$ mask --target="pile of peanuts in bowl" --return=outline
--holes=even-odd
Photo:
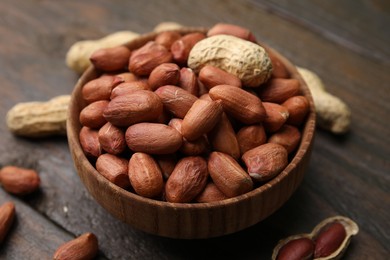
[[[86,156],[100,174],[115,185],[146,198],[177,203],[195,203],[219,201],[244,194],[266,183],[285,169],[300,144],[303,126],[310,109],[310,102],[302,93],[300,81],[291,77],[281,61],[265,46],[261,46],[249,30],[240,26],[228,24],[217,24],[208,30],[197,30],[183,35],[179,30],[158,32],[154,40],[131,50],[125,45],[97,50],[90,57],[93,66],[99,73],[98,77],[87,82],[82,89],[82,97],[85,102],[79,116],[82,127],[79,133],[80,144]]]

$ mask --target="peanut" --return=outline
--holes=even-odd
[[[350,219],[342,216],[335,216],[324,220],[315,227],[310,234],[302,234],[294,235],[279,241],[273,251],[272,260],[289,259],[321,259],[325,260],[340,259],[348,246],[352,236],[358,233],[359,229],[356,223]]]
[[[83,99],[88,103],[90,103],[101,100],[109,100],[110,98],[111,93],[112,89],[116,87],[116,86],[124,81],[123,78],[109,75],[106,75],[90,81],[86,84],[83,86],[82,93]]]
[[[142,152],[150,154],[168,154],[176,152],[180,148],[182,144],[182,135],[175,129],[169,126],[163,124],[155,123],[137,123],[127,128],[125,135],[127,144],[130,149],[135,152]]]
[[[266,117],[266,113],[261,100],[257,97],[242,89],[238,88],[234,86],[226,85],[218,85],[209,90],[209,94],[212,100],[221,100],[221,103],[225,111],[242,122],[246,124],[250,124],[259,123],[263,121]]]
[[[298,67],[298,71],[301,75],[307,84],[311,92],[315,106],[315,109],[317,117],[317,123],[319,127],[329,131],[335,134],[344,134],[349,131],[351,120],[351,113],[350,109],[346,103],[345,103],[339,98],[327,92],[324,84],[317,74],[309,70],[304,68]]]
[[[288,109],[278,104],[269,102],[262,102],[266,112],[266,117],[263,122],[264,128],[267,132],[275,132],[281,128],[285,123],[289,117],[289,114]]]
[[[346,237],[346,231],[343,225],[340,223],[335,222],[326,227],[322,230],[321,231],[315,239],[315,249],[314,256],[315,258],[326,257],[330,255],[338,249]]]
[[[208,159],[208,169],[211,177],[216,186],[228,197],[234,197],[245,193],[253,189],[253,183],[250,177],[241,167],[236,160],[230,156],[226,154],[218,152],[212,152]]]
[[[313,258],[314,250],[314,244],[312,240],[308,238],[304,237],[300,238],[299,238],[291,240],[283,246],[283,247],[279,252],[277,258],[277,260],[292,260],[311,259]]]
[[[257,181],[266,181],[271,179],[281,172],[288,164],[288,154],[286,149],[282,146],[278,144],[270,143],[266,143],[250,150],[246,152],[242,155],[242,159],[247,167],[247,171],[252,178]]]
[[[53,260],[78,260],[76,259],[90,260],[94,259],[98,252],[98,242],[97,238],[94,234],[90,233],[84,233],[78,237],[61,245],[56,251],[53,256]]]
[[[163,86],[157,89],[155,92],[160,98],[163,104],[165,109],[166,109],[175,117],[183,119],[187,113],[197,99],[198,98],[187,91],[178,87],[170,85],[166,85],[168,86]]]
[[[125,46],[122,45],[114,47],[108,48],[104,48],[97,50],[90,55],[90,60],[96,69],[106,71],[116,71],[124,69],[128,64],[130,56],[130,50]]]
[[[135,81],[139,79],[136,75],[130,72],[124,72],[122,73],[116,74],[116,76],[122,78],[123,81],[126,82],[130,82]]]
[[[145,197],[152,198],[162,194],[163,186],[163,177],[160,169],[156,161],[150,155],[143,153],[137,152],[132,155],[129,162],[128,175],[132,186],[137,194]]]
[[[181,38],[182,36],[179,32],[173,31],[163,31],[156,36],[155,41],[157,43],[162,45],[168,49],[170,49],[173,43],[177,40]]]
[[[15,217],[15,207],[14,203],[10,202],[6,202],[0,206],[0,245],[1,245],[8,233],[14,221]]]
[[[70,100],[70,95],[64,95],[53,98],[46,102],[26,102],[17,104],[9,110],[6,116],[6,120],[7,126],[12,133],[19,136],[31,137],[36,138],[54,135],[66,135],[66,122],[68,105]]]
[[[208,173],[206,160],[204,158],[197,156],[190,156],[182,159],[178,162],[175,168],[170,176],[167,181],[165,188],[165,192],[167,201],[172,202],[190,202],[203,190],[207,183]]]
[[[29,194],[39,189],[40,183],[40,178],[38,174],[35,170],[29,169],[13,166],[4,166],[0,171],[0,182],[5,190],[10,193],[21,196]]]
[[[178,65],[174,63],[164,63],[154,68],[150,75],[148,79],[148,83],[150,87],[150,89],[154,91],[155,90],[160,87],[166,85],[176,85],[179,83],[180,75],[180,69]]]
[[[282,103],[282,106],[286,107],[288,111],[289,115],[289,117],[286,122],[286,123],[297,126],[301,125],[309,111],[309,103],[306,97],[302,96],[293,96]]]
[[[192,106],[185,116],[183,120],[181,130],[182,130],[182,134],[188,141],[193,141],[199,138],[204,134],[208,133],[217,124],[221,117],[222,113],[222,107],[219,102],[202,100],[203,99],[197,99]]]
[[[218,188],[213,182],[209,182],[201,193],[197,196],[195,200],[198,202],[203,203],[218,201],[220,201],[228,198],[225,194],[221,192]]]
[[[272,69],[272,65],[267,53],[262,47],[254,43],[229,35],[215,35],[198,42],[192,49],[188,58],[188,66],[197,73],[206,65],[211,65],[217,67],[234,75],[241,79],[243,85],[250,87],[256,87],[268,80],[271,75]]]
[[[268,52],[272,65],[273,68],[272,73],[272,77],[275,78],[286,78],[286,79],[290,77],[289,73],[286,67],[285,66],[276,55],[271,52]]]
[[[101,155],[102,153],[102,149],[99,141],[99,137],[98,130],[92,129],[85,126],[81,128],[79,135],[80,144],[86,156],[90,159],[95,159]]]
[[[207,138],[203,135],[197,139],[193,141],[189,141],[183,137],[183,141],[182,145],[179,150],[181,152],[186,155],[190,155],[194,156],[195,155],[199,155],[205,153],[209,150],[209,144]],[[181,134],[182,134],[181,127],[182,129],[182,119],[174,118],[172,119],[171,119],[168,125],[174,128]]]
[[[258,94],[260,99],[264,102],[271,102],[281,104],[289,98],[299,94],[299,88],[300,82],[296,79],[290,79],[274,78],[269,81],[260,89]]]
[[[105,100],[100,100],[92,103],[88,105],[81,110],[79,119],[81,124],[88,127],[92,128],[97,129],[103,126],[107,121],[103,113],[106,109],[109,103],[109,101]]]
[[[209,89],[210,89],[215,86],[220,85],[227,85],[236,86],[241,88],[242,87],[241,80],[236,76],[224,71],[223,70],[216,67],[209,65],[205,65],[199,72],[199,80]]]
[[[295,127],[290,125],[283,125],[278,131],[274,133],[268,138],[268,142],[271,143],[276,143],[281,145],[286,149],[289,154],[293,152],[298,146],[301,138],[301,134],[298,128]]]
[[[154,92],[146,90],[139,90],[129,94],[117,96],[108,103],[102,114],[104,119],[116,126],[125,127],[140,122],[157,119],[160,115],[162,113],[163,105],[160,99]]]
[[[263,144],[267,142],[267,138],[263,125],[259,124],[254,124],[256,125],[251,125],[242,127],[237,133],[237,139],[239,144],[240,150],[241,155],[242,155],[247,151]]]
[[[127,94],[131,94],[138,90],[150,90],[150,88],[147,82],[142,80],[134,80],[136,81],[126,82],[122,83],[113,88],[111,92],[110,97],[111,100],[118,96],[126,95]]]
[[[195,44],[205,38],[206,36],[202,33],[194,32],[196,33],[190,33],[186,35],[183,36],[174,42],[172,44],[170,49],[173,56],[173,60],[177,63],[179,64],[186,65],[187,63],[188,57],[191,50]]]
[[[223,113],[220,120],[212,130],[208,134],[208,138],[211,145],[214,150],[225,153],[231,156],[237,160],[240,156],[240,149],[237,138],[235,134],[234,130],[230,122],[225,113]]]
[[[193,95],[198,96],[199,94],[199,87],[197,75],[189,68],[185,67],[183,67],[180,71],[180,73],[179,86],[183,89],[187,91]]]
[[[129,71],[139,76],[147,76],[158,66],[164,63],[170,63],[172,60],[172,53],[163,46],[156,43],[154,47],[148,47],[144,49],[139,50],[135,51],[133,55],[132,54],[130,58],[128,67]]]
[[[126,149],[125,135],[122,129],[115,126],[108,122],[98,130],[98,139],[102,149],[111,154],[112,154],[116,155],[121,153]]]
[[[113,47],[123,44],[139,36],[139,34],[134,32],[128,31],[120,31],[107,35],[105,37],[95,40],[86,40],[77,42],[72,45],[68,51],[66,55],[66,62],[67,66],[76,72],[81,74],[91,65],[90,58],[92,53],[99,49]]]
[[[176,154],[167,154],[163,155],[155,155],[154,158],[158,164],[162,172],[164,179],[168,179],[171,174],[173,171],[177,163],[177,158]]]
[[[121,158],[117,156],[106,153],[108,154],[103,154],[98,157],[96,163],[96,167],[97,171],[111,182],[120,187],[125,189],[129,187],[130,185],[128,174],[128,165],[129,163],[127,159]]]

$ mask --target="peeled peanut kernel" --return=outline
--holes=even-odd
[[[343,225],[340,223],[335,222],[323,228],[315,239],[315,249],[314,256],[315,258],[326,257],[330,255],[338,249],[346,237],[346,231]]]
[[[199,72],[199,80],[209,89],[210,89],[215,86],[220,85],[228,85],[235,86],[240,88],[242,87],[241,80],[236,76],[225,71],[221,69],[210,65],[205,65]]]
[[[99,143],[100,143],[102,149],[111,154],[116,155],[121,153],[126,149],[125,135],[123,130],[115,126],[109,122],[106,123],[106,124],[99,129],[98,134]]]
[[[188,57],[191,50],[195,44],[206,37],[203,33],[197,32],[193,33],[190,33],[186,35],[183,36],[174,42],[172,44],[170,49],[172,53],[173,57],[173,60],[179,64],[183,64],[186,65],[187,63]]]
[[[179,87],[180,87],[185,90],[192,94],[192,95],[197,96],[199,95],[199,89],[198,78],[196,74],[189,68],[185,67],[182,67],[180,71]]]
[[[184,137],[189,141],[193,141],[199,138],[203,135],[209,132],[217,124],[221,117],[223,112],[222,107],[220,103],[215,101],[209,101],[198,99],[192,106],[185,116],[183,120],[181,130]]]
[[[183,136],[183,141],[182,145],[179,150],[179,151],[185,155],[192,155],[192,156],[196,155],[200,155],[207,152],[209,149],[209,144],[207,139],[205,135],[203,135],[197,139],[193,141],[190,141],[186,140]],[[173,118],[169,121],[168,125],[174,128],[180,133],[181,133],[182,123],[183,119]]]
[[[4,202],[0,207],[0,243],[1,245],[10,230],[13,224],[15,217],[15,206],[13,202]]]
[[[125,82],[118,85],[114,88],[112,89],[110,97],[111,100],[118,96],[122,96],[127,94],[131,94],[136,91],[139,90],[150,90],[150,88],[147,82],[141,80],[138,80],[130,82]]]
[[[242,155],[247,151],[263,144],[267,142],[267,136],[264,129],[263,125],[259,124],[254,124],[256,125],[251,125],[242,127],[237,133],[237,139],[239,144],[240,150],[241,155]]]
[[[128,65],[130,55],[131,51],[124,45],[114,47],[104,48],[94,51],[90,57],[91,62],[95,68],[103,71],[107,71],[107,72],[120,70],[126,68]]]
[[[155,41],[157,43],[162,45],[168,49],[170,49],[172,44],[177,40],[181,38],[182,36],[179,32],[173,31],[163,31],[156,36]]]
[[[151,51],[163,51],[167,50],[165,47],[159,44],[154,41],[149,41],[142,46],[136,49],[132,50],[130,57],[130,59],[136,57],[137,55],[146,54]],[[128,72],[132,73],[131,71]]]
[[[92,53],[97,50],[103,48],[107,48],[117,46],[126,43],[139,36],[139,34],[131,31],[118,31],[96,40],[86,40],[77,42],[72,45],[68,51],[66,55],[66,63],[68,67],[81,74],[83,72],[92,64],[89,59]]]
[[[270,52],[267,52],[271,61],[273,69],[272,72],[272,77],[275,78],[286,78],[286,79],[290,77],[289,73],[286,67],[285,66],[275,54],[274,55],[272,51],[268,51]]]
[[[216,186],[228,197],[234,197],[245,193],[253,189],[253,183],[249,175],[242,168],[234,158],[226,154],[219,152],[213,152],[209,155],[208,162],[208,169],[211,177]]]
[[[203,190],[196,198],[196,202],[201,203],[205,203],[217,201],[220,201],[228,198],[224,193],[220,191],[216,185],[213,182],[209,182]]]
[[[278,254],[276,259],[279,260],[293,260],[312,259],[314,252],[314,244],[312,240],[310,238],[302,237],[303,238],[298,238],[291,240],[285,244],[283,246],[280,250]]]
[[[102,154],[102,149],[99,141],[98,134],[98,130],[92,129],[85,126],[81,128],[79,135],[80,144],[87,158],[91,159],[95,159]]]
[[[228,118],[225,113],[223,113],[220,120],[215,126],[208,134],[208,139],[214,151],[222,152],[228,154],[237,160],[240,156],[240,149],[238,141],[236,135],[232,126]]]
[[[40,178],[38,174],[35,170],[24,168],[13,166],[4,166],[0,171],[0,182],[3,187],[5,191],[9,192],[9,193],[21,196],[29,194],[35,191],[39,188],[40,184]]]
[[[159,65],[165,63],[170,63],[172,60],[172,53],[163,46],[156,43],[156,46],[143,49],[146,45],[140,49],[134,52],[130,57],[129,63],[128,67],[129,71],[139,76],[148,76],[153,70],[155,68]]]
[[[90,233],[84,233],[78,237],[63,244],[57,249],[53,256],[54,260],[82,259],[91,260],[95,258],[98,253],[98,242],[97,238],[94,234]]]
[[[209,175],[207,168],[207,163],[205,159],[199,156],[190,156],[182,159],[178,162],[175,168],[166,183],[165,190],[166,198],[168,202],[190,202],[203,190],[207,183],[207,179]]]
[[[272,133],[278,131],[285,123],[288,119],[289,118],[289,114],[288,109],[284,107],[275,103],[268,102],[264,102],[262,103],[265,109],[266,113],[266,117],[263,122],[264,129],[268,132]]]
[[[300,142],[301,138],[301,134],[298,128],[295,127],[290,125],[283,125],[278,131],[274,133],[268,138],[268,142],[271,143],[276,143],[283,146],[287,151],[289,154],[296,150]]]
[[[163,86],[157,89],[155,92],[159,97],[163,104],[165,109],[169,111],[174,117],[180,118],[184,118],[188,111],[192,106],[193,104],[198,98],[187,91],[176,86],[168,85],[167,86]]]
[[[261,100],[257,97],[242,89],[238,88],[234,86],[226,85],[218,85],[209,90],[209,94],[212,100],[220,100],[223,107],[224,111],[240,121],[246,124],[250,124],[259,123],[263,121],[266,117],[266,113]]]
[[[177,155],[175,154],[164,154],[162,155],[155,155],[154,158],[158,164],[162,172],[164,179],[168,179],[175,167],[177,162]]]
[[[154,92],[147,90],[139,90],[132,93],[118,96],[112,99],[108,104],[106,108],[102,114],[106,120],[114,125],[122,127],[126,127],[133,124],[146,121],[154,120],[158,118],[161,114],[163,109],[163,105],[160,99]]]
[[[151,90],[153,91],[162,86],[167,85],[176,85],[179,83],[180,75],[180,69],[178,65],[174,63],[164,63],[159,65],[155,68],[153,70],[150,74],[148,80],[148,86],[149,84]]]
[[[130,181],[131,185],[134,189],[136,193],[140,195],[148,198],[152,198],[157,196],[162,193],[163,185],[163,179],[161,171],[156,161],[149,154],[137,152],[132,155],[129,162],[128,170],[128,174]]]
[[[118,156],[106,153],[101,155],[97,158],[96,165],[96,170],[107,179],[118,186],[125,189],[129,187],[130,185],[128,174],[128,160],[124,158],[118,157]]]
[[[82,89],[82,96],[84,100],[88,103],[90,103],[101,100],[108,100],[110,99],[111,91],[117,86],[124,81],[123,78],[116,76],[110,76],[106,75],[90,81],[85,84]]]
[[[88,105],[81,110],[79,118],[80,122],[83,126],[86,126],[92,128],[97,129],[104,125],[107,121],[103,114],[109,103],[109,101],[105,100],[100,100],[92,103]]]
[[[286,149],[282,146],[278,144],[270,143],[266,143],[250,150],[246,152],[242,155],[242,159],[247,167],[247,171],[252,178],[257,181],[266,181],[271,179],[281,172],[288,164],[288,154]]]
[[[258,95],[260,99],[264,102],[271,102],[281,104],[289,98],[295,96],[299,94],[299,90],[300,84],[297,79],[290,79],[274,78],[270,80],[259,89]]]
[[[116,76],[122,78],[123,82],[130,82],[135,81],[139,79],[135,74],[128,72],[124,72],[122,73],[116,74]]]
[[[282,103],[282,106],[286,107],[288,111],[289,115],[289,118],[288,118],[286,123],[289,124],[297,126],[301,125],[304,121],[305,118],[309,111],[310,107],[309,108],[309,103],[306,97],[302,96],[293,96]]]
[[[141,152],[151,154],[168,154],[176,152],[180,148],[182,144],[182,136],[177,130],[172,127],[163,124],[155,123],[138,123],[128,127],[125,134],[126,142],[128,146],[132,151],[137,152]]]

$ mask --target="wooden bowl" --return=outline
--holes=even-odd
[[[292,77],[300,81],[303,93],[310,102],[310,112],[302,129],[302,139],[299,147],[293,158],[286,168],[276,177],[265,184],[245,194],[218,202],[206,203],[172,203],[145,198],[125,190],[111,183],[98,172],[85,156],[80,145],[79,134],[81,127],[79,120],[79,113],[85,105],[81,95],[81,91],[84,84],[98,76],[98,72],[91,66],[79,79],[74,89],[70,103],[67,124],[67,132],[69,145],[76,169],[83,183],[91,195],[109,212],[114,216],[135,228],[156,235],[174,238],[209,238],[236,232],[251,226],[259,222],[269,216],[283,205],[290,197],[300,184],[304,176],[310,157],[315,127],[315,115],[313,101],[307,86],[293,65],[278,53],[270,49],[286,66]],[[151,33],[139,37],[126,45],[131,49],[138,48],[148,41],[154,39],[157,33]],[[184,28],[179,30],[182,34],[201,30],[192,28]]]

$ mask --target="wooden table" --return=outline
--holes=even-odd
[[[269,259],[278,240],[293,234],[310,232],[317,223],[330,216],[343,215],[355,220],[360,227],[360,233],[353,239],[344,259],[387,259],[390,255],[390,159],[390,128],[388,123],[390,111],[390,32],[390,4],[384,0],[307,1],[262,0],[242,1],[229,0],[209,1],[204,0],[138,1],[71,0],[67,1],[1,0],[0,5],[0,119],[0,166],[13,165],[36,169],[41,177],[41,190],[32,196],[20,198],[8,194],[0,188],[0,203],[11,200],[16,204],[17,220],[10,233],[0,248],[0,259],[50,259],[59,245],[85,232],[94,232],[97,236],[101,245],[98,259]],[[252,30],[258,39],[272,46],[297,65],[311,69],[320,75],[330,92],[342,98],[352,109],[351,133],[343,136],[335,136],[323,130],[317,130],[311,161],[302,185],[285,205],[270,217],[257,225],[232,235],[204,240],[179,240],[157,237],[135,230],[115,219],[96,203],[87,192],[74,169],[65,137],[57,137],[34,140],[12,136],[5,124],[5,113],[18,102],[46,100],[58,95],[71,93],[78,76],[65,65],[65,55],[70,46],[78,40],[98,38],[119,30],[130,30],[142,33],[150,31],[159,23],[167,20],[195,26],[211,26],[218,22],[228,22],[244,26]]]

